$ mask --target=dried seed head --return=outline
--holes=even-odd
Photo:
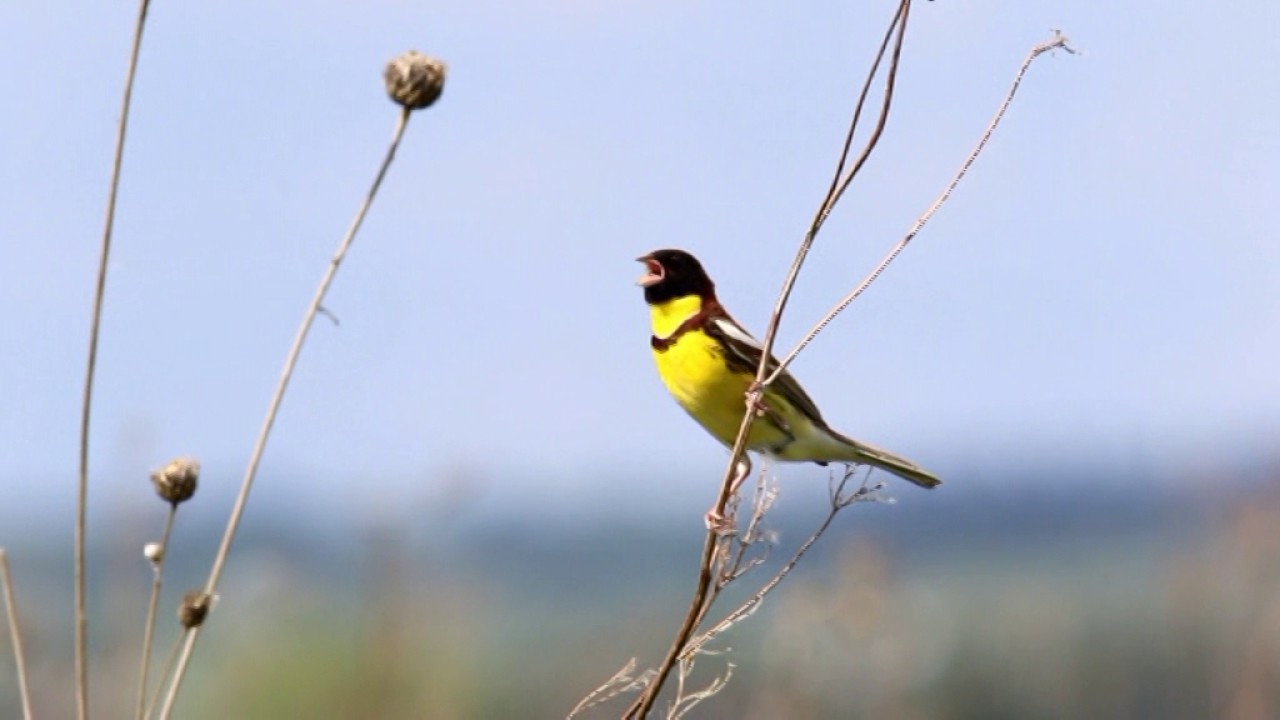
[[[183,627],[188,629],[202,625],[211,606],[211,596],[201,591],[190,591],[185,594],[178,610],[178,618]]]
[[[200,463],[192,457],[181,457],[172,461],[159,470],[154,471],[151,475],[151,479],[158,495],[163,499],[175,505],[190,499],[196,491],[200,469]]]
[[[153,565],[157,565],[163,560],[164,554],[164,546],[158,542],[149,542],[144,545],[144,557]]]
[[[397,57],[388,63],[384,71],[384,79],[389,96],[400,105],[411,110],[426,108],[435,102],[441,95],[448,65],[442,61],[412,50]]]

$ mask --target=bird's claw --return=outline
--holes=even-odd
[[[717,536],[724,537],[735,535],[737,531],[733,519],[726,516],[713,507],[705,514],[704,518],[706,526],[709,531],[714,532]]]
[[[769,409],[763,399],[763,387],[757,380],[752,382],[745,394],[745,398],[746,406],[755,413],[756,418],[763,418],[769,413]]]

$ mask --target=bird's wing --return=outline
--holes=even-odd
[[[762,353],[762,347],[749,333],[728,316],[710,317],[704,324],[704,331],[726,349],[726,361],[733,370],[754,376],[758,368]],[[799,411],[820,427],[827,427],[816,405],[790,373],[784,370],[771,387]],[[772,373],[779,365],[776,358],[770,354],[767,372]]]

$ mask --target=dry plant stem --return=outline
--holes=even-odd
[[[810,236],[815,235],[830,214],[850,182],[865,162],[883,130],[887,115],[887,106],[883,110],[873,137],[868,142],[847,175],[844,171],[866,99],[891,40],[895,35],[895,29],[899,34],[899,40],[894,52],[895,63],[901,46],[901,33],[905,31],[905,15],[909,10],[909,1],[900,3],[893,20],[888,27],[860,92],[830,187],[810,226]],[[891,96],[896,75],[896,67],[889,75],[885,93]]]
[[[154,630],[162,584],[164,562],[168,555],[169,543],[178,505],[171,502],[160,543],[161,553],[159,558],[153,565],[153,581],[145,624],[140,672],[136,701],[136,720],[143,720],[145,713],[148,677],[151,660]]]
[[[88,713],[86,551],[89,439],[92,394],[106,276],[131,98],[149,0],[140,0],[123,95],[102,238],[95,292],[81,414],[75,543],[75,664],[77,713],[80,720],[86,720]]]
[[[783,567],[749,599],[708,630],[690,642],[680,655],[681,661],[690,658],[695,654],[708,642],[733,625],[754,612],[767,595],[789,574],[803,557],[828,529],[839,511],[844,507],[835,498],[839,497],[853,473],[846,473],[834,491],[830,510],[818,527],[805,541]]]
[[[634,671],[637,665],[637,658],[631,658],[622,668],[605,682],[585,696],[568,714],[566,720],[573,718],[584,709],[588,707],[599,697],[610,690],[622,678],[628,676]]]
[[[854,165],[843,180],[835,182],[836,192],[825,197],[813,224],[808,230],[781,290],[762,342],[763,352],[756,376],[757,386],[761,386],[769,369],[770,354],[783,313],[804,259],[823,221],[878,142],[884,128],[892,101],[893,93],[911,0],[902,0],[869,72],[866,85],[870,85],[885,53],[888,37],[894,36],[892,58],[887,76],[885,93],[876,127]],[[695,592],[687,614],[653,680],[623,717],[641,720],[647,716],[685,645],[708,610],[707,603],[718,539],[715,531],[709,531],[705,540]],[[740,459],[743,455],[759,402],[759,392],[750,396],[730,457],[715,507],[722,514],[729,498],[732,482]],[[837,168],[837,179],[845,163],[850,144],[847,140]],[[861,112],[861,102],[859,102],[847,137],[851,138]]]
[[[566,720],[571,720],[584,710],[600,704],[620,694],[643,686],[649,671],[643,672],[638,676],[631,676],[637,666],[637,658],[631,658],[617,673],[582,699],[566,716]]]
[[[746,530],[735,536],[723,536],[718,539],[718,546],[712,562],[713,572],[713,580],[703,604],[694,623],[695,628],[699,627],[723,590],[728,584],[755,565],[763,561],[764,557],[757,557],[747,562],[746,556],[756,542],[750,538],[757,532],[766,512],[772,505],[772,500],[766,500],[762,497],[767,491],[767,474],[771,468],[766,464],[762,464],[758,477],[756,496]]]
[[[6,614],[12,640],[20,694],[24,720],[31,720],[33,716],[31,705],[24,650],[20,630],[20,626],[7,553],[4,549],[0,547],[0,586],[2,586],[6,608]]]
[[[718,564],[718,576],[710,594],[712,603],[722,589],[735,579],[755,565],[763,561],[767,555],[769,544],[767,540],[764,556],[758,556],[748,561],[747,554],[762,538],[760,529],[766,514],[772,507],[776,494],[770,489],[768,475],[770,467],[762,463],[752,504],[752,511],[745,528],[739,535],[724,539],[729,546],[721,550],[724,561]]]
[[[802,241],[787,275],[767,327],[764,344],[764,357],[770,356],[780,321],[799,273],[818,233],[839,200],[863,166],[878,143],[886,125],[896,83],[899,60],[910,8],[910,0],[903,0],[890,24],[869,70],[854,111],[831,185]],[[890,68],[887,74],[883,100],[875,127],[848,172],[844,170],[866,98],[892,38],[893,46]],[[764,380],[762,372],[756,379],[762,385],[766,385],[773,380]]]
[[[776,587],[829,527],[837,512],[855,501],[868,499],[880,486],[868,487],[865,480],[861,488],[851,496],[844,495],[844,488],[857,471],[857,467],[846,467],[845,472],[831,490],[831,510],[815,532],[811,535],[788,563],[758,592],[710,629],[694,637],[681,654],[678,663],[676,692],[667,714],[668,719],[683,718],[697,705],[719,693],[730,682],[735,664],[729,661],[724,675],[715,678],[708,686],[697,692],[686,693],[686,682],[693,671],[698,656],[717,655],[721,653],[705,649],[705,644],[754,613],[768,593]],[[758,536],[753,540],[751,534],[772,504],[763,476],[757,489],[756,504],[748,531],[736,543],[732,568],[721,567],[713,595],[738,577],[738,566],[746,549],[759,541]]]
[[[393,159],[406,127],[411,110],[402,107],[389,147],[372,184],[352,223],[332,259],[305,314],[287,358],[248,464],[241,488],[235,502],[220,546],[215,557],[204,591],[208,596],[214,596],[269,436],[302,348],[335,275],[364,219]],[[160,713],[161,718],[169,718],[199,634],[200,625],[185,629],[182,649]]]
[[[1055,33],[1055,37],[1034,47],[1022,63],[1003,101],[974,148],[944,190],[915,222],[909,230],[870,273],[850,292],[841,299],[803,338],[783,359],[765,382],[766,385],[774,381],[794,359],[804,349],[820,334],[833,319],[843,311],[876,280],[949,198],[987,144],[1010,106],[1027,70],[1036,58],[1048,51],[1059,48],[1074,54],[1074,50],[1069,47],[1067,38],[1060,33]]]
[[[678,686],[677,696],[667,714],[667,720],[679,720],[683,718],[699,704],[717,694],[727,686],[733,675],[734,663],[728,663],[725,674],[714,679],[707,687],[693,693],[685,694],[685,682],[692,672],[692,662],[682,662],[680,668],[677,672]]]
[[[179,652],[183,643],[183,638],[180,634],[173,641],[162,665],[162,672],[144,712],[144,718],[151,718],[165,686],[165,681],[170,677]]]

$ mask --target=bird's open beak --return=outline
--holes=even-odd
[[[661,264],[656,261],[651,255],[645,255],[636,259],[637,261],[645,264],[647,272],[637,279],[637,286],[646,287],[656,284],[664,279],[664,270]]]

